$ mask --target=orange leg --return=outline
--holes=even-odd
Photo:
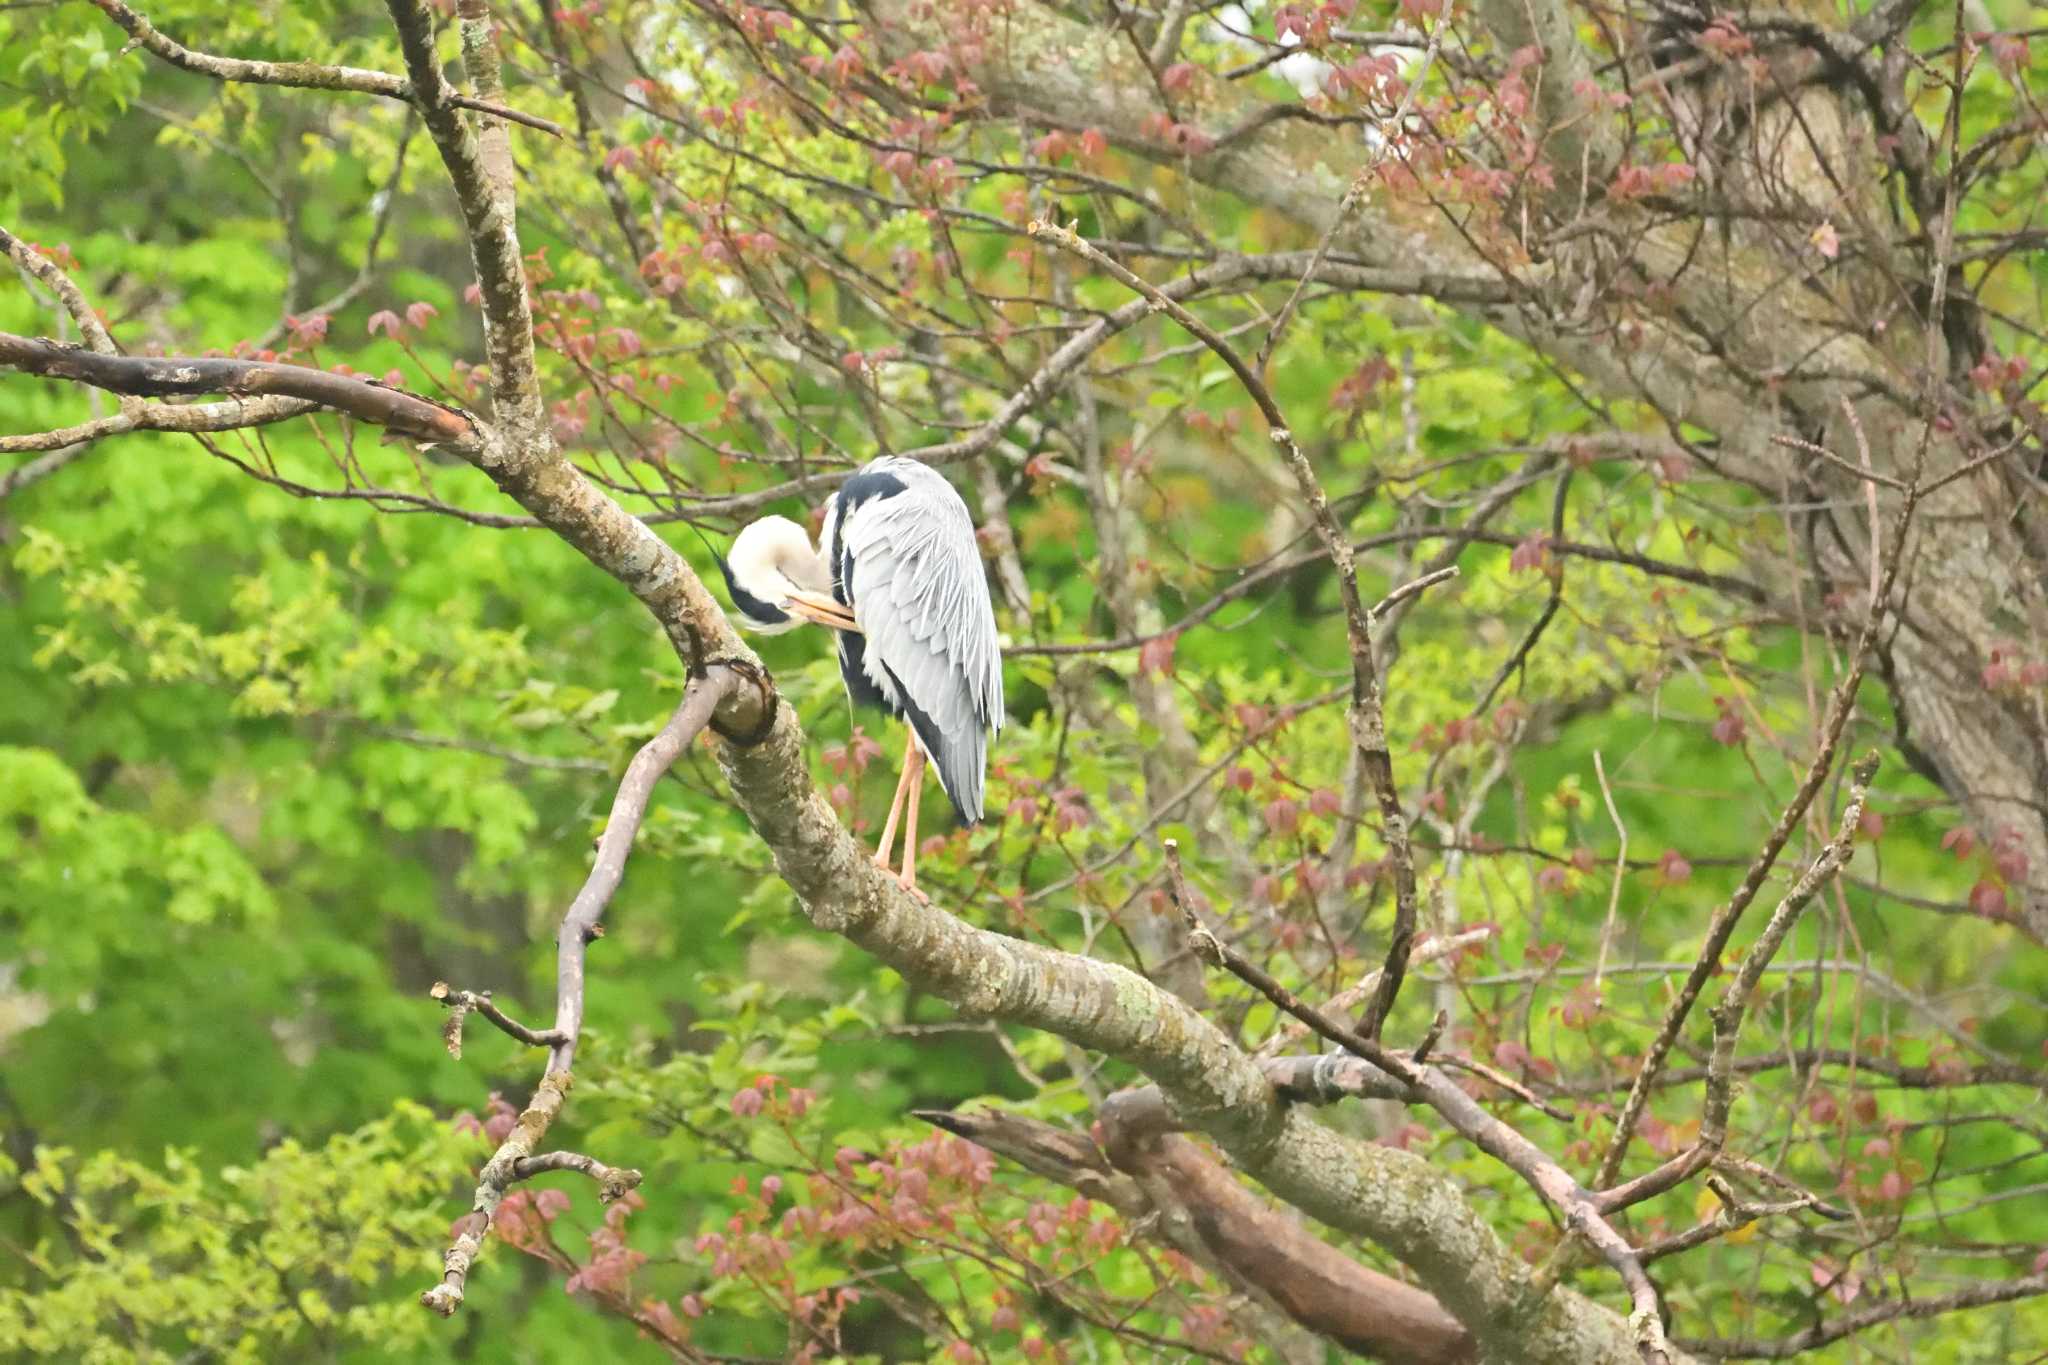
[[[912,781],[913,759],[920,757],[913,730],[908,741],[898,783],[874,860],[875,864],[885,870],[891,868],[891,854],[899,817]]]
[[[913,732],[910,757],[906,763],[906,772],[909,776],[908,808],[904,839],[903,868],[898,880],[903,889],[920,900],[928,902],[929,898],[916,886],[915,863],[918,839],[919,809],[924,774],[925,754],[917,745]]]

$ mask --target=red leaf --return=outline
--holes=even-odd
[[[1546,560],[1549,537],[1541,532],[1536,532],[1525,538],[1515,546],[1510,557],[1510,570],[1517,573],[1530,570],[1541,570]]]
[[[1185,89],[1193,82],[1197,69],[1192,63],[1180,62],[1167,67],[1160,75],[1159,80],[1163,89],[1171,94]]]
[[[1293,800],[1283,797],[1270,802],[1263,808],[1262,817],[1267,828],[1275,834],[1290,834],[1298,827],[1299,807]]]
[[[397,313],[388,309],[373,313],[368,320],[367,329],[368,335],[375,336],[381,331],[394,338],[398,336],[404,327]]]
[[[1972,888],[1968,897],[1968,903],[1973,913],[1985,918],[2002,920],[2009,918],[2006,890],[1996,882],[1988,878],[1979,880]]]
[[[285,323],[292,334],[295,345],[312,346],[323,340],[327,332],[330,319],[327,314],[314,314],[303,317],[288,316]]]
[[[1157,674],[1161,676],[1169,676],[1173,673],[1178,631],[1173,631],[1155,637],[1142,644],[1139,653],[1139,670],[1142,675]]]
[[[1860,1275],[1853,1269],[1842,1271],[1826,1258],[1819,1258],[1811,1266],[1812,1282],[1844,1305],[1851,1303],[1860,1295],[1861,1284]]]

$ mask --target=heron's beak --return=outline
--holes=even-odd
[[[799,591],[792,594],[780,605],[791,614],[829,628],[858,633],[860,629],[850,609],[825,595]]]

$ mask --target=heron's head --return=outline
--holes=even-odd
[[[760,633],[780,633],[805,623],[786,609],[792,592],[830,593],[830,575],[807,534],[799,524],[780,516],[769,516],[748,524],[734,540],[729,555],[719,561],[733,604],[744,626]]]

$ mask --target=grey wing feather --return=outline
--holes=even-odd
[[[914,461],[890,459],[869,465],[896,475],[905,484],[902,492],[856,505],[838,530],[855,565],[853,610],[865,638],[868,667],[882,666],[936,733],[920,735],[936,764],[942,784],[965,820],[981,819],[987,733],[1000,731],[1003,720],[1001,657],[991,601],[971,519],[963,502],[941,475]]]

